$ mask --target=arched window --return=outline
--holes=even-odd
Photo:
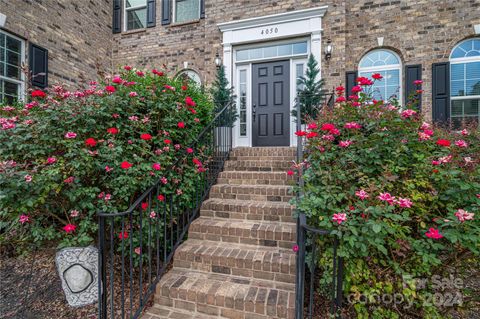
[[[358,72],[360,76],[371,78],[372,74],[377,73],[381,74],[384,78],[380,81],[376,81],[373,87],[373,98],[380,100],[387,100],[395,98],[401,101],[402,90],[401,83],[402,74],[401,73],[401,60],[396,54],[391,51],[383,49],[378,49],[368,53],[360,60]]]
[[[184,69],[177,74],[177,77],[186,77],[190,79],[190,80],[194,82],[200,87],[202,83],[201,84],[201,79],[199,74],[195,71],[190,69]]]
[[[469,122],[478,123],[480,118],[480,38],[473,38],[462,42],[455,46],[450,55],[450,88],[451,96],[450,115],[453,127],[458,128],[462,126],[462,123]]]

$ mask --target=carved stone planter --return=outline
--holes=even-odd
[[[55,259],[57,269],[67,301],[70,306],[77,307],[88,305],[96,302],[98,298],[98,249],[92,246],[87,247],[81,247],[65,248],[58,251]]]

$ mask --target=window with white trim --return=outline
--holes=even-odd
[[[383,78],[382,80],[376,81],[372,87],[373,98],[380,100],[389,100],[393,98],[397,99],[399,102],[402,101],[402,80],[402,74],[401,72],[402,68],[401,61],[397,54],[389,50],[379,49],[370,52],[363,57],[360,62],[358,72],[359,76],[371,78],[373,73],[379,73]]]
[[[125,17],[124,21],[125,25],[124,29],[127,31],[132,30],[146,28],[147,16],[147,0],[124,0],[124,17]]]
[[[200,19],[200,0],[174,0],[174,23],[180,23],[198,20]]]
[[[454,128],[458,128],[470,122],[479,123],[480,119],[480,38],[472,38],[464,41],[458,44],[452,51],[450,57],[450,90],[451,94],[450,113],[450,117]]]
[[[200,75],[195,71],[190,69],[186,69],[181,71],[180,71],[177,76],[178,77],[185,77],[192,81],[199,87],[201,87],[201,83],[202,84]]]
[[[11,103],[16,100],[22,98],[24,86],[24,78],[21,66],[24,59],[24,41],[3,31],[0,31],[0,103]]]

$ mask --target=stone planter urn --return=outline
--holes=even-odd
[[[97,302],[98,298],[98,249],[92,246],[87,247],[79,247],[65,248],[58,251],[55,258],[56,266],[68,304],[74,307],[79,307],[91,304]]]

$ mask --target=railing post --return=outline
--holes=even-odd
[[[305,216],[302,212],[297,218],[298,226],[298,234],[297,232],[298,244],[297,262],[296,291],[296,296],[295,319],[303,319],[304,297],[305,273],[305,254],[306,250],[305,243],[305,230],[303,226],[306,220]]]
[[[98,219],[99,224],[98,235],[99,240],[98,255],[98,307],[99,319],[106,319],[107,313],[107,299],[106,260],[106,253],[105,230],[105,219],[103,216],[99,216]]]

